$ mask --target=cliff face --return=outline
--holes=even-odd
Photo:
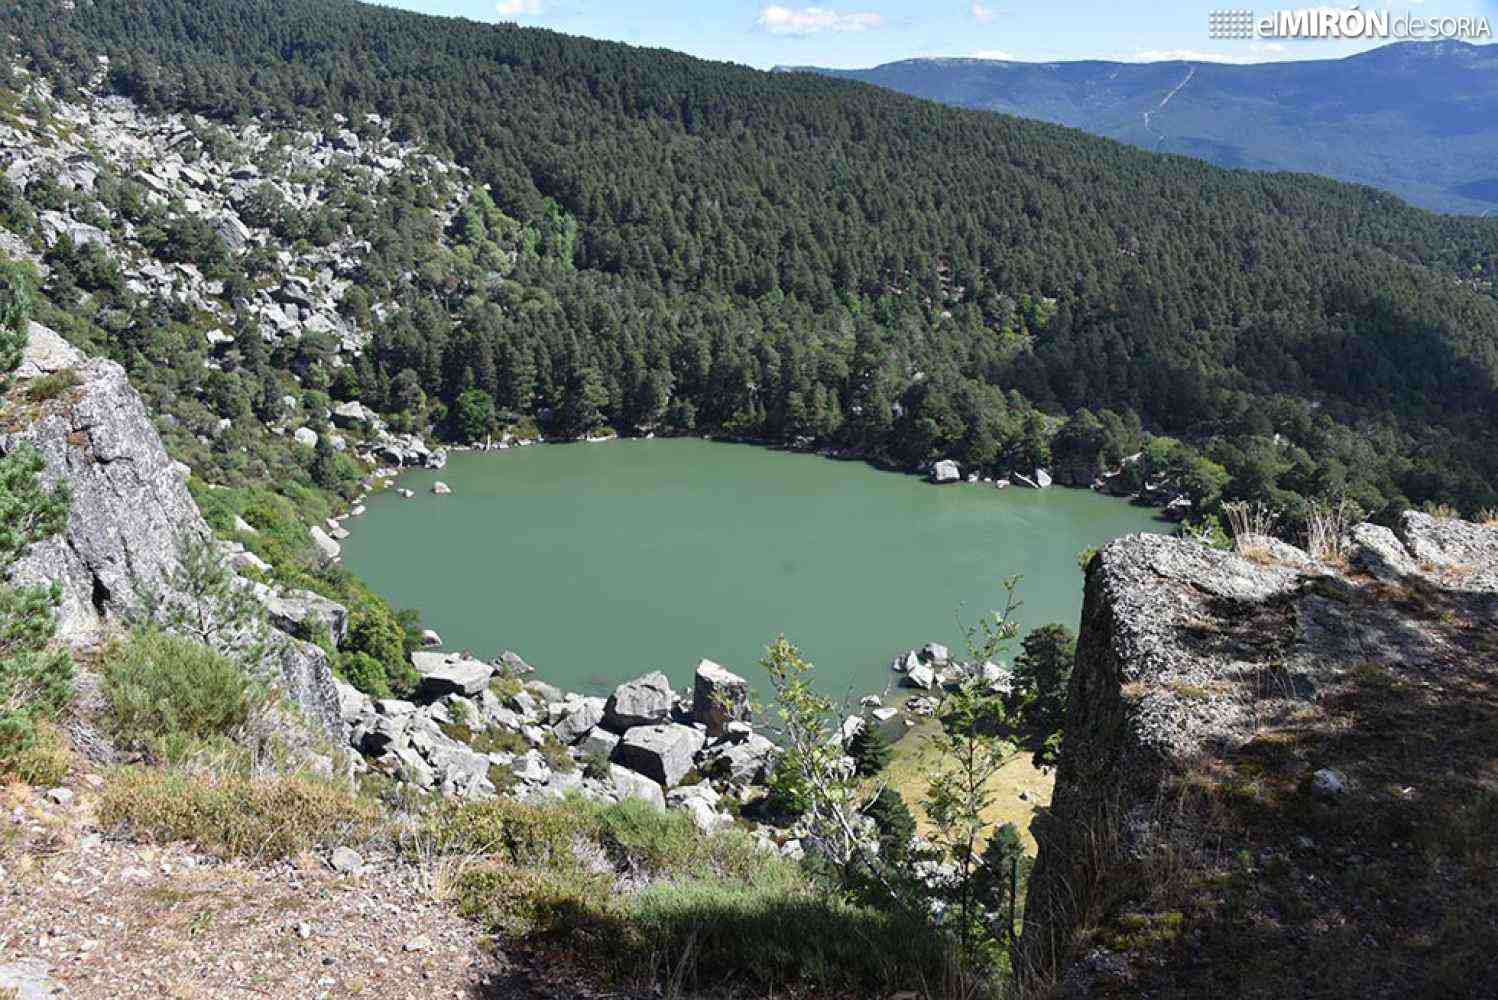
[[[1246,557],[1160,537],[1131,537],[1105,547],[1089,568],[1068,722],[1052,807],[1037,829],[1039,855],[1030,886],[1023,946],[1030,967],[1062,981],[1066,995],[1491,995],[1498,990],[1498,910],[1491,884],[1498,848],[1498,529],[1409,513],[1395,531],[1364,524],[1350,531],[1347,558],[1329,566],[1270,539]]]
[[[43,455],[47,480],[68,483],[74,498],[65,532],[33,547],[11,574],[17,583],[43,584],[58,581],[64,594],[59,614],[60,636],[75,644],[87,644],[107,623],[125,618],[138,604],[137,587],[163,588],[176,568],[179,537],[186,535],[208,536],[209,530],[185,484],[188,469],[170,459],[123,369],[110,361],[86,359],[52,331],[32,323],[23,362],[0,420],[0,456],[28,443]],[[316,722],[333,732],[339,726],[337,700],[325,654],[314,645],[288,639],[267,672],[279,674],[287,694]],[[27,395],[37,378],[63,371],[73,371],[77,382],[54,398],[38,402]]]

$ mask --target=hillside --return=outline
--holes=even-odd
[[[274,200],[248,209],[279,240],[322,248],[358,232],[370,246],[336,309],[369,343],[326,388],[335,402],[361,401],[403,429],[475,440],[530,419],[557,438],[596,431],[718,434],[858,455],[912,471],[952,458],[966,475],[997,476],[1054,464],[1085,484],[1163,434],[1139,478],[1209,514],[1223,494],[1294,507],[1343,492],[1372,514],[1443,500],[1470,512],[1498,502],[1492,440],[1498,321],[1490,253],[1497,221],[1433,217],[1372,191],[1299,176],[1229,173],[1183,158],[1156,157],[1053,126],[935,106],[874,89],[808,75],[776,75],[531,30],[433,18],[332,0],[94,3],[82,14],[47,0],[3,13],[17,60],[68,99],[129,95],[144,114],[195,113],[208,122],[363,138],[388,127],[388,142],[422,144],[487,188],[456,215],[451,185],[393,180],[373,200],[347,188],[314,213]],[[131,336],[109,326],[97,291],[92,305],[66,302],[77,338],[133,367]],[[307,351],[272,353],[271,368],[308,364]],[[215,258],[225,273],[246,250]]]
[[[864,82],[954,106],[987,110],[1066,125],[1153,151],[1194,156],[1224,167],[1305,172],[1380,188],[1433,211],[1481,214],[1498,207],[1498,178],[1490,167],[1498,153],[1498,51],[1461,42],[1395,44],[1341,59],[1239,65],[1205,62],[1126,63],[1103,61],[1036,63],[973,59],[914,59],[858,70],[791,69]]]

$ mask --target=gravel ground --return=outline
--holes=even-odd
[[[58,995],[82,1000],[142,997],[197,998],[465,998],[503,1000],[603,997],[545,976],[520,956],[509,957],[429,890],[419,867],[371,856],[357,873],[334,872],[326,858],[308,856],[269,866],[225,863],[196,854],[189,845],[142,846],[108,838],[93,825],[90,804],[97,776],[83,776],[57,796],[16,785],[0,791],[0,987],[19,989],[22,1000]]]

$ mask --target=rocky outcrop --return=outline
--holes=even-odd
[[[17,380],[0,426],[0,455],[27,444],[43,455],[46,481],[67,484],[73,498],[65,531],[34,546],[11,572],[16,583],[59,584],[63,596],[58,612],[60,637],[78,646],[93,643],[107,625],[128,619],[141,607],[140,590],[169,591],[183,537],[207,538],[211,534],[186,486],[187,469],[170,458],[122,368],[110,361],[86,359],[50,330],[33,324]],[[273,643],[266,666],[307,716],[332,732],[338,729],[338,700],[324,652],[310,643],[290,639]],[[77,384],[46,403],[29,403],[22,395],[33,379],[66,369],[76,372]]]
[[[655,671],[618,686],[605,707],[604,723],[620,733],[633,727],[652,725],[669,721],[675,702],[675,695],[665,674],[659,671]]]
[[[1347,560],[1330,566],[1284,544],[1254,547],[1249,557],[1159,536],[1126,537],[1103,548],[1090,564],[1063,744],[1052,805],[1034,828],[1040,850],[1030,883],[1022,943],[1026,965],[1073,995],[1101,995],[1100,968],[1135,995],[1171,995],[1211,958],[1172,946],[1176,931],[1159,939],[1126,932],[1162,918],[1181,926],[1181,942],[1234,937],[1227,912],[1255,928],[1253,948],[1266,968],[1294,968],[1306,959],[1306,919],[1338,924],[1336,957],[1350,995],[1420,995],[1414,980],[1379,984],[1380,943],[1398,935],[1382,923],[1391,892],[1405,913],[1441,903],[1462,880],[1459,853],[1434,865],[1402,848],[1398,831],[1454,822],[1483,794],[1482,761],[1491,759],[1498,669],[1498,529],[1408,512],[1393,529],[1364,524],[1349,532]],[[1246,860],[1276,873],[1275,892],[1238,894],[1224,911],[1232,866]],[[1347,864],[1378,870],[1388,888],[1372,896],[1343,874]],[[1423,960],[1410,951],[1404,969]]]

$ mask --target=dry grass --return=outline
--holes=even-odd
[[[994,797],[993,805],[982,814],[985,821],[996,826],[1011,822],[1020,833],[1027,852],[1034,854],[1036,844],[1029,828],[1038,810],[1049,803],[1054,785],[1054,772],[1043,772],[1035,767],[1030,753],[1022,751],[995,776],[989,787]],[[923,836],[929,834],[932,828],[921,804],[926,796],[929,782],[939,763],[939,755],[929,744],[929,737],[940,731],[940,721],[926,717],[894,744],[890,765],[873,781],[887,784],[900,794],[916,819],[918,832]],[[1019,799],[1020,792],[1028,793],[1029,801]]]
[[[1261,561],[1270,556],[1261,544],[1255,544],[1257,538],[1271,537],[1279,516],[1262,503],[1233,502],[1222,505],[1228,518],[1230,530],[1234,543],[1235,550],[1238,554]]]
[[[1322,562],[1338,566],[1347,565],[1350,543],[1349,531],[1360,518],[1360,510],[1349,500],[1344,498],[1335,502],[1327,502],[1313,505],[1307,514],[1306,535],[1306,549],[1312,558]]]
[[[109,774],[97,810],[101,826],[118,829],[142,840],[159,843],[189,840],[201,850],[219,857],[263,861],[289,858],[305,851],[359,842],[373,835],[377,828],[378,807],[330,781],[299,775],[255,776],[180,768],[154,769],[127,766]]]

